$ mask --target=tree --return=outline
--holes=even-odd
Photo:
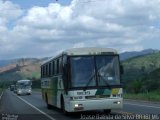
[[[132,83],[132,87],[135,94],[136,92],[136,94],[140,92],[141,92],[142,85],[142,81],[140,80],[134,80]]]

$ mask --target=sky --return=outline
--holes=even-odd
[[[53,0],[0,0],[0,59],[8,59],[34,57],[43,57],[54,56],[64,50],[72,48],[85,47],[97,47],[114,48],[120,53],[126,51],[138,51],[151,48],[154,49],[160,49],[160,0],[57,0],[59,1]]]

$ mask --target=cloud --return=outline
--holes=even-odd
[[[144,40],[150,41],[160,38],[160,13],[160,0],[149,1],[147,0],[82,0],[73,0],[69,6],[63,6],[57,3],[50,3],[47,7],[35,6],[27,10],[23,10],[19,5],[14,4],[10,1],[4,2],[0,1],[0,12],[0,21],[0,32],[1,36],[0,41],[0,58],[26,57],[35,57],[52,56],[65,49],[79,47],[111,47],[117,49],[119,52],[135,50],[141,50],[145,48]]]
[[[7,1],[3,2],[5,1],[0,1],[0,19],[1,17],[0,22],[1,26],[3,24],[5,24],[10,21],[16,19],[21,15],[22,15],[23,11],[24,10],[21,10],[19,6],[14,4],[10,1]]]

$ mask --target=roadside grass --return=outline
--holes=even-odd
[[[128,99],[139,100],[152,101],[156,102],[160,102],[160,91],[152,91],[154,92],[142,93],[136,94],[132,94],[130,93],[124,94],[124,99]]]

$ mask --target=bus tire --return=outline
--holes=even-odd
[[[111,109],[106,109],[105,108],[104,113],[109,114],[111,113]]]
[[[47,94],[45,94],[45,98],[48,110],[49,109],[53,108],[52,107],[48,102],[48,98]]]
[[[47,108],[50,109],[53,107],[51,105],[47,103]]]
[[[61,108],[62,112],[66,115],[68,115],[68,113],[65,109],[65,106],[63,97],[61,97]]]

